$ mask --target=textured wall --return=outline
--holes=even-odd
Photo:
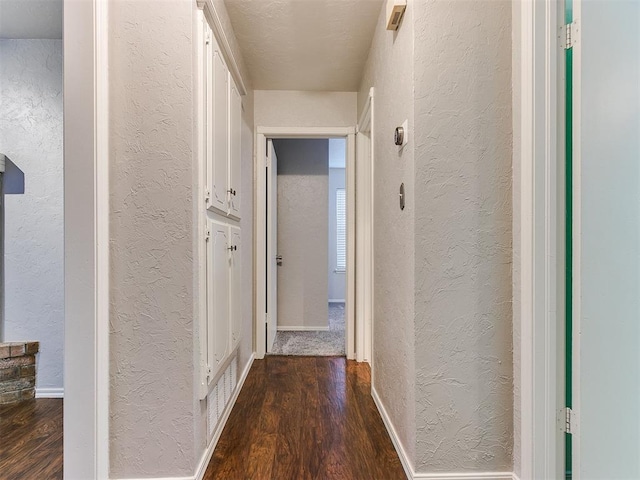
[[[277,219],[278,227],[278,254],[283,255],[283,265],[278,268],[278,326],[295,327],[328,327],[328,285],[326,273],[328,258],[328,139],[286,139],[273,141],[278,159]]]
[[[513,449],[513,472],[520,477],[521,467],[521,362],[521,319],[520,312],[521,304],[520,299],[521,277],[520,266],[520,210],[521,206],[520,199],[521,192],[520,185],[521,168],[520,164],[521,146],[520,132],[521,124],[521,79],[520,70],[521,26],[520,15],[521,6],[520,2],[512,2],[512,112],[513,124],[512,203],[513,221],[512,225],[513,241],[512,295],[513,351],[513,428],[514,432]]]
[[[337,263],[337,219],[336,190],[345,188],[346,176],[346,170],[343,168],[329,168],[329,174],[328,197],[329,206],[328,217],[328,298],[331,300],[344,300],[346,293],[346,273],[342,272],[336,273]]]
[[[193,2],[189,0],[162,2],[131,0],[110,1],[110,39],[111,219],[111,438],[111,478],[183,476],[192,475],[200,453],[195,450],[194,417],[194,354],[193,350],[194,308],[194,246],[193,203],[194,153]]]
[[[374,123],[373,128],[375,155],[374,201],[375,205],[374,238],[374,334],[373,383],[410,458],[414,457],[415,445],[414,298],[414,207],[413,182],[414,142],[410,143],[401,151],[393,144],[393,130],[407,118],[413,127],[414,97],[413,72],[413,21],[415,2],[410,0],[401,26],[397,32],[388,32],[385,27],[385,13],[381,12],[358,98],[358,116],[363,109],[370,87],[375,87]],[[403,181],[406,187],[407,205],[404,211],[399,210],[398,188]]]
[[[511,6],[508,0],[457,1],[438,0],[416,3],[415,74],[415,167],[416,187],[415,236],[416,424],[416,472],[507,471],[512,470],[513,398],[511,275],[512,256],[511,141]]]
[[[273,127],[334,127],[353,126],[357,123],[356,110],[357,94],[352,92],[317,92],[295,91],[274,91],[256,90],[254,103],[255,107],[255,125]]]
[[[62,40],[0,40],[0,153],[4,153],[24,172],[26,185],[24,195],[6,195],[5,252],[5,277],[6,311],[5,336],[8,341],[40,340],[37,387],[62,389],[63,385],[64,277],[63,171]]]

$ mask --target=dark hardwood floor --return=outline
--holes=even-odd
[[[0,405],[0,480],[48,480],[63,479],[63,399],[33,399],[21,403],[10,405]]]
[[[407,478],[370,394],[370,374],[368,365],[348,361],[342,357],[271,357],[255,361],[219,441],[203,480],[243,480],[247,479],[302,480],[306,479],[323,480],[390,480]]]

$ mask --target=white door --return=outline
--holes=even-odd
[[[277,241],[278,237],[277,232],[277,196],[278,192],[277,165],[277,158],[272,140],[268,140],[267,147],[267,306],[266,339],[267,343],[266,348],[267,353],[272,351],[277,331],[277,300],[278,296],[277,289],[278,264]]]
[[[230,248],[229,227],[221,223],[207,219],[210,236],[208,240],[207,283],[207,305],[208,317],[207,321],[208,355],[208,364],[211,370],[210,379],[214,377],[226,359],[229,351],[230,336],[229,327],[229,301],[230,293],[229,282]]]
[[[574,141],[576,164],[574,172],[574,196],[579,210],[574,210],[574,232],[578,233],[578,247],[574,254],[574,278],[578,277],[578,294],[573,297],[574,313],[574,407],[578,416],[577,432],[574,436],[574,477],[581,480],[640,479],[640,68],[640,1],[581,0],[575,4],[574,14],[578,23],[580,37],[574,48],[574,90],[578,86],[574,115],[574,128],[579,127]]]
[[[239,343],[241,337],[242,317],[241,288],[241,257],[242,253],[241,238],[241,231],[239,227],[230,227],[230,273],[231,279],[230,283],[231,289],[230,299],[231,335],[231,350],[235,349]]]
[[[211,82],[207,89],[212,91],[211,95],[212,101],[208,101],[208,107],[211,111],[207,130],[207,143],[212,147],[207,149],[208,153],[207,164],[208,185],[210,192],[209,206],[224,213],[228,213],[228,194],[229,137],[229,112],[228,71],[225,65],[220,52],[212,35],[210,42],[214,42],[211,54],[211,64],[208,83]]]
[[[229,98],[229,104],[230,108],[229,113],[229,137],[230,141],[229,150],[229,188],[230,214],[237,218],[240,218],[240,194],[241,162],[241,135],[242,123],[241,114],[242,110],[241,97],[233,81],[230,76],[229,83],[230,87]]]

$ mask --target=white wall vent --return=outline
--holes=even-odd
[[[208,423],[208,430],[209,438],[212,437],[221,419],[229,405],[229,401],[232,397],[237,385],[237,355],[232,360],[221,377],[218,380],[215,385],[209,393],[207,397]]]

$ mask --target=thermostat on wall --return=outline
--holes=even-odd
[[[387,0],[386,11],[387,26],[387,30],[396,31],[398,28],[407,5],[406,0]]]

